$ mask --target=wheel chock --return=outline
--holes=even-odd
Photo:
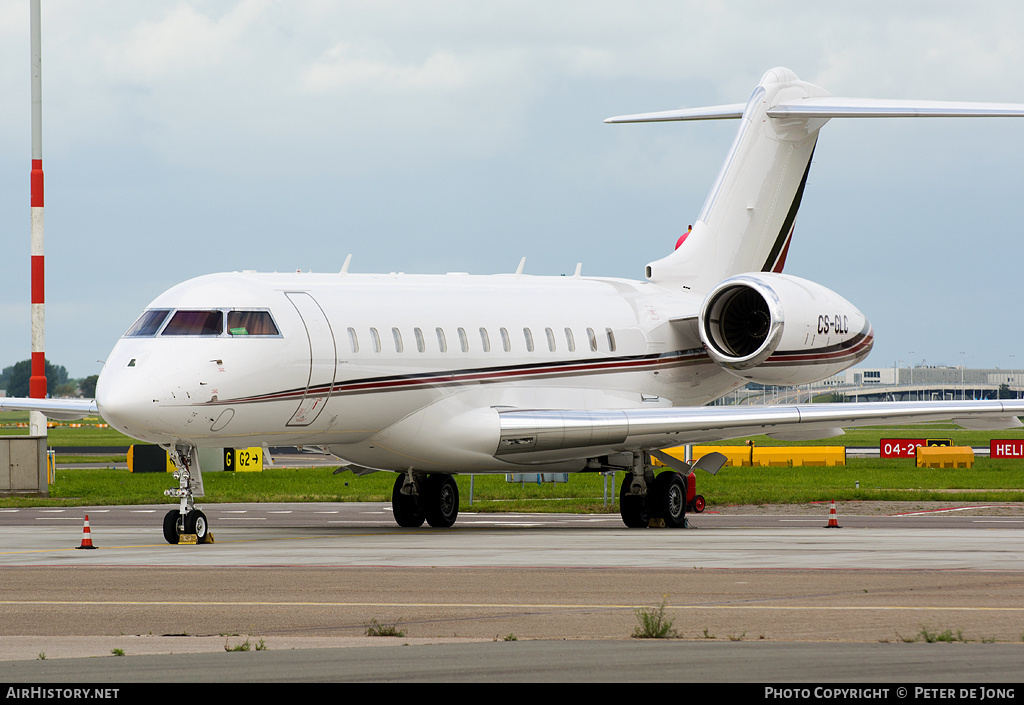
[[[206,535],[199,543],[206,544],[214,544],[214,537],[212,533],[208,532]]]
[[[198,542],[198,536],[195,534],[186,534],[182,533],[184,534],[179,534],[178,545],[196,545]]]
[[[649,521],[648,528],[666,528],[666,524],[664,518],[659,517],[657,518],[651,518]]]

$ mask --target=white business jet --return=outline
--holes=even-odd
[[[540,277],[516,273],[483,276],[348,273],[349,261],[337,274],[236,272],[204,276],[181,283],[156,298],[116,344],[100,374],[95,400],[0,400],[0,408],[32,408],[57,418],[98,412],[114,427],[133,438],[164,446],[177,467],[178,487],[166,492],[180,500],[163,522],[166,540],[176,543],[181,532],[206,536],[210,527],[193,499],[203,494],[197,447],[321,446],[357,472],[394,471],[393,513],[400,526],[452,526],[459,510],[455,473],[627,471],[620,492],[622,520],[632,528],[660,519],[669,527],[685,526],[687,491],[684,478],[696,467],[717,472],[723,458],[684,462],[662,452],[669,447],[765,433],[777,438],[800,440],[840,435],[844,426],[951,419],[968,428],[992,429],[1020,426],[1021,402],[846,403],[756,407],[709,407],[704,405],[749,382],[776,385],[805,384],[828,377],[865,359],[874,341],[870,322],[853,304],[821,285],[782,273],[819,129],[835,117],[1024,116],[1024,105],[838,99],[781,67],[767,71],[747,103],[609,118],[608,123],[737,118],[739,131],[689,236],[671,254],[647,265],[643,281],[574,276]],[[669,467],[656,476],[653,457]]]

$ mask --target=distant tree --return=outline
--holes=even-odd
[[[24,360],[4,370],[7,375],[6,393],[8,397],[27,397],[29,393],[29,380],[31,376],[31,360]],[[67,382],[68,374],[65,366],[53,365],[47,360],[45,364],[45,374],[47,378],[47,392],[53,394],[59,385]]]
[[[73,381],[69,381],[57,385],[56,388],[51,391],[51,396],[63,398],[74,397],[78,391],[78,385]]]
[[[1012,391],[1007,383],[1003,383],[999,385],[998,394],[998,399],[1012,399],[1017,397],[1016,392]]]
[[[95,398],[95,391],[98,379],[98,375],[91,375],[80,381],[79,388],[83,396],[84,397],[90,399]]]

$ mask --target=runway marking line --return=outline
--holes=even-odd
[[[281,607],[286,606],[308,607],[312,606],[331,607],[369,607],[494,609],[649,609],[649,605],[603,604],[539,604],[517,603],[469,603],[367,602],[228,601],[107,601],[33,600],[0,600],[0,605],[69,606],[259,606]],[[759,610],[782,611],[946,611],[969,612],[1024,612],[1024,607],[964,607],[930,606],[810,606],[735,605],[666,605],[665,609],[680,610],[726,610],[749,611]]]
[[[989,509],[994,508],[994,504],[987,506],[954,507],[939,509],[932,509],[916,512],[902,513],[891,515],[895,517],[906,516],[915,516],[939,513],[963,511],[978,509]]]
[[[316,536],[286,537],[268,537],[252,539],[239,539],[224,541],[216,541],[217,545],[271,541],[287,541],[334,538],[326,535],[314,535]],[[178,545],[163,543],[150,544],[115,546],[97,546],[96,549],[108,551],[122,549],[155,548],[180,548]],[[30,549],[7,551],[0,551],[0,556],[37,553],[65,552],[77,549],[79,547],[66,547],[64,548]],[[180,547],[187,550],[192,550],[190,545],[182,544]],[[374,534],[365,534],[362,536],[371,536]],[[352,535],[357,538],[360,535]]]

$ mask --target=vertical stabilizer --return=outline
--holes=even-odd
[[[766,112],[777,103],[829,95],[823,89],[800,80],[789,69],[775,68],[766,73],[743,109],[738,132],[724,164],[704,204],[689,236],[673,253],[648,265],[647,276],[653,282],[687,287],[698,292],[705,292],[729,275],[754,271],[782,271],[819,130],[829,118],[771,118]]]
[[[870,118],[913,117],[1024,117],[1024,104],[845,98],[837,98],[817,86],[800,80],[787,68],[774,68],[765,73],[747,103],[613,117],[605,123],[725,119],[740,119],[740,127],[725,162],[687,238],[671,254],[648,265],[646,274],[652,282],[704,293],[726,277],[745,272],[782,272],[820,128],[831,118],[844,117]]]

